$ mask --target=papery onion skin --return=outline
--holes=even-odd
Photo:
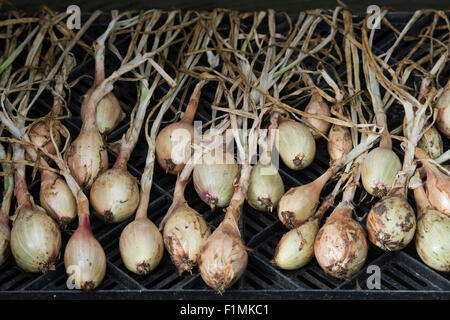
[[[374,244],[385,251],[393,251],[400,250],[406,247],[413,238],[416,227],[416,220],[414,212],[412,208],[404,198],[396,196],[386,196],[376,203],[371,209],[368,215],[366,224],[369,240]]]
[[[386,148],[378,147],[368,153],[363,163],[361,173],[361,179],[365,190],[370,194],[377,197],[382,197],[386,195],[392,187],[396,176],[402,167],[400,160],[396,154],[391,150]]]
[[[82,131],[78,137],[73,142],[68,151],[67,158],[67,163],[74,178],[83,190],[89,190],[97,176],[108,168],[108,158],[107,151],[104,145],[103,140],[97,129],[93,130],[88,130],[84,132]]]
[[[61,233],[55,221],[50,218],[41,207],[26,205],[19,207],[11,232],[11,251],[18,266],[28,272],[40,272],[45,273],[51,270],[55,270],[55,264],[59,256],[61,245]]]
[[[310,101],[306,107],[304,112],[310,113],[316,115],[320,115],[329,117],[331,114],[328,105],[324,101],[320,95],[321,94],[313,94]],[[330,127],[330,123],[324,120],[313,118],[307,118],[304,120],[324,135],[327,134]],[[322,137],[321,135],[314,130],[311,130],[312,136],[313,134],[314,139],[318,139]]]
[[[216,157],[206,154],[203,158],[203,163],[195,165],[193,172],[193,181],[195,189],[200,198],[213,209],[217,207],[221,208],[228,206],[234,191],[234,184],[239,175],[239,167],[235,160],[232,158],[233,163],[214,163]]]
[[[95,181],[92,186],[90,192],[90,201],[96,215],[106,222],[117,223],[124,221],[134,214],[139,203],[139,191],[137,179],[126,170],[121,167],[116,167],[103,172]]]
[[[317,208],[319,197],[320,195],[314,190],[307,189],[301,187],[295,187],[286,192],[280,200],[278,206],[278,216],[281,222],[287,227],[291,229],[297,227],[310,218]]]
[[[441,109],[442,109],[446,108],[450,106],[450,87],[447,88],[449,89],[444,90],[441,95],[438,99],[436,103],[436,108]]]
[[[103,280],[106,270],[106,256],[99,242],[94,237],[90,228],[89,219],[87,213],[82,219],[78,228],[68,241],[64,255],[64,262],[67,273],[71,279],[75,282],[76,288],[82,289],[84,291],[90,291],[96,288]]]
[[[223,221],[210,237],[203,248],[198,262],[201,275],[206,284],[221,294],[228,288],[234,284],[244,273],[248,263],[248,257],[247,250],[242,239],[236,222],[233,217],[226,215]]]
[[[316,148],[315,140],[310,131],[306,126],[298,122],[291,120],[281,120],[278,127],[279,141],[279,153],[281,158],[286,166],[293,170],[300,170],[309,166],[312,162],[315,156]]]
[[[50,154],[55,155],[56,151],[55,147],[51,139],[50,134],[50,129],[46,121],[38,121],[32,125],[29,131],[28,135],[32,143],[37,146],[43,148]],[[52,131],[54,141],[59,148],[61,145],[61,138],[60,134],[57,129]]]
[[[439,109],[437,118],[436,123],[437,128],[448,138],[450,138],[450,104],[447,104],[447,106],[443,108]]]
[[[450,272],[450,217],[447,216],[433,209],[429,209],[417,220],[417,231],[415,237],[415,243],[417,252],[425,264],[436,270],[444,272]]]
[[[438,158],[443,152],[443,143],[442,138],[437,129],[432,125],[428,130],[426,130],[417,144],[417,147],[425,151],[427,155],[433,159]],[[405,138],[408,138],[407,127],[407,120],[405,116],[403,123],[403,134]]]
[[[174,123],[162,129],[157,137],[155,146],[156,150],[156,157],[160,166],[162,167],[165,172],[176,175],[183,169],[185,164],[189,159],[191,155],[191,145],[194,135],[194,127],[189,123],[181,121],[180,122]]]
[[[255,209],[261,211],[269,211],[271,212],[274,207],[276,208],[281,198],[285,192],[284,184],[278,170],[271,164],[266,165],[259,163],[253,167],[250,178],[250,182],[247,194],[247,202]]]
[[[424,167],[427,174],[426,186],[427,196],[429,201],[434,208],[450,217],[450,178],[443,173],[441,173],[438,169],[425,162]]]
[[[344,202],[338,205],[326,222],[319,231],[315,240],[314,251],[316,259],[323,270],[327,273],[336,278],[343,279],[348,279],[362,268],[365,262],[367,256],[368,248],[365,231],[360,224],[351,218],[352,207]]]
[[[314,181],[308,184],[291,188],[281,198],[278,204],[278,216],[280,220],[287,228],[292,229],[299,226],[310,218],[315,212],[318,205],[320,194],[325,184],[334,174],[334,170],[330,168]]]
[[[441,137],[438,131],[433,127],[430,128],[430,129],[425,132],[424,133],[422,137],[419,141],[417,145],[417,147],[418,147],[425,151],[431,158],[435,159],[439,157],[443,152],[443,142]]]
[[[136,274],[140,275],[144,275],[148,274],[158,266],[164,254],[164,245],[162,236],[157,227],[148,218],[138,218],[127,225],[121,234],[119,244],[120,251],[122,259],[127,269]]]
[[[65,230],[66,226],[76,218],[77,214],[76,208],[77,210],[76,202],[71,191],[65,181],[61,178],[55,175],[52,180],[43,180],[41,184],[40,195],[40,203],[45,210],[52,218],[56,220],[62,230]]]
[[[331,161],[335,161],[340,159],[347,154],[352,150],[353,146],[349,129],[345,127],[336,125],[332,125],[328,135],[329,140],[328,141],[327,148]]]
[[[121,108],[118,100],[115,95],[111,91],[101,99],[97,105],[96,110],[96,119],[99,132],[103,135],[106,135],[113,131],[122,120],[124,119],[125,115]],[[88,100],[95,88],[91,88],[87,93],[85,98],[82,104],[81,111],[81,117],[84,122],[86,109],[86,105]]]
[[[7,220],[0,216],[0,266],[5,262],[9,255],[10,247],[10,230],[9,225]]]
[[[172,260],[177,267],[180,275],[185,271],[189,272],[197,265],[200,254],[204,244],[211,234],[210,229],[202,216],[197,213],[197,212],[186,204],[176,209],[171,213],[164,226],[163,231],[163,237],[165,246],[168,252],[170,253]]]
[[[283,235],[275,250],[275,254],[273,259],[272,264],[281,269],[288,270],[295,270],[300,268],[309,263],[314,255],[314,243],[319,227],[319,221],[315,219],[312,221],[308,221],[296,228],[292,229]]]

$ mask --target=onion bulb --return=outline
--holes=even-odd
[[[64,254],[64,262],[66,271],[76,288],[81,289],[84,291],[90,291],[96,288],[103,280],[106,270],[106,257],[103,249],[92,233],[90,226],[88,214],[82,214],[80,217],[79,226],[68,242]]]
[[[312,96],[308,104],[305,109],[305,112],[316,115],[330,116],[330,110],[327,104],[320,95],[319,93],[315,92]],[[324,135],[327,134],[330,127],[330,123],[324,120],[313,118],[306,118],[305,121],[309,123],[315,130],[311,130],[312,136],[313,134],[314,139],[318,139],[322,136],[316,131],[318,131]]]
[[[193,172],[193,181],[196,192],[203,201],[210,206],[212,210],[217,207],[221,208],[227,206],[233,194],[234,189],[234,185],[239,174],[239,167],[234,158],[227,159],[224,154],[220,157],[215,156],[214,153],[208,153],[203,156],[202,163],[195,165]],[[228,160],[233,161],[230,164]]]
[[[247,161],[241,165],[241,172],[239,181],[229,205],[226,210],[225,216],[223,220],[206,242],[203,247],[198,261],[199,269],[203,280],[212,288],[221,294],[228,288],[234,284],[244,273],[248,263],[248,254],[239,230],[238,223],[246,196],[249,184],[252,168]]]
[[[10,240],[10,229],[9,225],[8,220],[0,216],[0,265],[2,265],[6,260],[9,254]]]
[[[221,294],[228,288],[234,284],[243,274],[248,264],[248,256],[246,248],[242,240],[236,220],[231,213],[227,213],[224,219],[218,227],[209,238],[203,247],[198,262],[202,279],[212,288]]]
[[[77,212],[76,202],[71,191],[65,181],[60,177],[47,171],[41,171],[41,175],[42,179],[40,191],[40,203],[45,210],[58,224],[62,230],[65,230],[66,226],[75,219]]]
[[[51,270],[55,270],[55,264],[59,256],[61,245],[61,234],[57,225],[45,212],[41,207],[27,204],[19,207],[11,232],[11,251],[19,267],[28,272],[40,272],[45,273]]]
[[[450,138],[450,81],[441,95],[437,101],[436,106],[439,109],[436,124],[437,128],[448,138]]]
[[[439,157],[443,152],[443,142],[441,137],[438,131],[433,127],[431,127],[431,128],[424,132],[424,133],[422,137],[419,141],[417,145],[418,148],[420,148],[426,152],[431,158],[435,159]]]
[[[203,217],[185,203],[172,212],[165,223],[163,230],[163,237],[165,246],[168,252],[170,253],[172,260],[177,267],[180,275],[186,271],[191,272],[192,268],[197,265],[198,260],[202,248],[211,233],[210,230]]]
[[[46,121],[38,121],[32,125],[28,133],[29,139],[30,137],[30,142],[34,144],[35,146],[40,147],[50,154],[55,155],[56,151],[55,147],[50,137],[50,129]],[[60,134],[57,129],[52,131],[54,141],[59,149],[61,142],[61,138]]]
[[[168,174],[178,174],[182,169],[191,156],[191,146],[194,136],[193,120],[198,106],[198,100],[200,96],[200,91],[204,84],[202,80],[195,87],[184,115],[179,122],[173,123],[167,126],[161,130],[156,138],[156,156],[159,164]]]
[[[435,165],[426,160],[428,156],[420,149],[416,147],[415,153],[417,158],[421,159],[426,173],[426,186],[427,196],[430,203],[433,207],[442,213],[450,217],[450,177],[445,174],[438,169]]]
[[[444,272],[450,272],[450,217],[432,208],[426,196],[423,186],[414,189],[415,200],[419,212],[417,224],[417,231],[415,237],[415,243],[417,252],[425,264],[436,270]]]
[[[314,254],[314,243],[319,227],[319,219],[315,219],[312,221],[308,221],[284,234],[276,248],[274,257],[272,263],[280,269],[289,270],[293,270],[298,269],[310,262]]]
[[[414,235],[416,227],[416,218],[413,210],[405,198],[398,196],[386,196],[376,203],[371,209],[368,215],[366,224],[369,240],[378,247],[386,251],[393,251],[400,250],[406,247],[412,239]]]
[[[365,190],[370,194],[377,197],[382,197],[386,195],[392,187],[396,176],[402,167],[400,160],[396,154],[391,149],[379,147],[370,151],[367,155],[362,165],[361,178]]]
[[[10,250],[10,235],[9,217],[12,197],[14,192],[14,175],[12,174],[11,165],[5,162],[1,164],[3,171],[6,175],[3,176],[3,195],[2,202],[0,208],[0,266],[5,262],[9,254]],[[0,144],[0,159],[10,159],[10,153],[7,154],[2,144]]]
[[[420,140],[418,142],[416,146],[426,152],[427,155],[433,159],[438,158],[443,152],[443,143],[442,138],[437,129],[432,125],[428,130],[424,132]],[[406,129],[407,121],[405,116],[403,124],[403,134],[405,138],[408,138],[408,134]]]
[[[96,120],[99,132],[103,135],[106,135],[113,131],[121,121],[125,118],[125,114],[122,110],[119,102],[115,95],[111,91],[101,99],[98,103],[96,107]],[[88,99],[93,92],[94,88],[92,88],[87,92],[86,97],[83,101],[81,108],[81,117],[84,122],[86,111],[86,103]]]
[[[253,167],[250,178],[250,182],[247,194],[247,202],[255,209],[261,211],[269,211],[271,212],[274,207],[276,208],[285,191],[284,184],[278,170],[270,163],[266,165],[259,163]]]
[[[116,167],[108,170],[100,175],[94,182],[90,191],[90,196],[91,204],[94,209],[95,214],[103,220],[107,222],[114,223],[122,222],[128,218],[135,212],[139,202],[139,191],[137,179],[122,167]]]
[[[67,163],[73,176],[82,189],[86,190],[90,188],[99,174],[108,168],[108,155],[102,138],[96,127],[88,130],[82,130],[77,138],[73,142],[68,150],[67,159]]]
[[[55,264],[59,256],[61,245],[61,233],[55,221],[47,215],[44,209],[34,204],[34,201],[27,189],[25,174],[25,167],[21,164],[14,164],[15,174],[15,194],[18,204],[11,232],[11,251],[13,256],[19,267],[28,272],[41,272],[45,273],[51,270],[55,270]],[[24,159],[24,150],[21,146],[13,145],[13,161],[20,161]]]
[[[352,150],[353,146],[349,129],[345,127],[333,124],[329,132],[328,137],[329,138],[327,146],[328,151],[331,161],[336,161],[342,158]]]
[[[326,182],[334,175],[334,171],[330,168],[323,174],[314,181],[308,184],[291,188],[291,189],[284,194],[281,198],[278,205],[278,216],[280,220],[287,228],[292,229],[298,227],[313,215],[318,205],[320,194]]]
[[[436,270],[446,272],[450,272],[450,218],[438,211],[430,209],[424,216],[418,219],[415,240],[416,249],[420,257],[427,265]]]
[[[150,273],[160,262],[163,256],[164,250],[163,238],[157,227],[148,218],[141,218],[135,220],[126,226],[120,237],[119,246],[122,259],[127,269],[137,274],[142,275]]]
[[[296,170],[304,169],[310,165],[315,157],[316,147],[315,141],[309,129],[304,125],[298,122],[291,120],[281,120],[278,125],[279,133],[279,154],[285,165],[291,169]]]
[[[322,269],[327,273],[336,278],[345,279],[349,278],[362,268],[367,257],[368,247],[365,231],[360,224],[351,218],[353,206],[345,200],[337,206],[327,220],[318,233],[315,241],[314,250],[315,256]]]

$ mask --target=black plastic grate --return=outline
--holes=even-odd
[[[314,259],[306,266],[296,271],[282,271],[272,266],[271,261],[276,245],[283,234],[287,231],[278,219],[276,213],[260,213],[245,204],[240,226],[245,243],[249,249],[249,265],[243,277],[232,287],[227,290],[223,297],[229,299],[263,298],[281,299],[304,298],[342,298],[355,299],[388,297],[450,298],[450,275],[437,272],[424,265],[418,256],[412,243],[402,252],[386,253],[371,244],[365,267],[350,279],[345,281],[337,280],[325,274]],[[113,225],[107,224],[93,216],[92,221],[93,232],[104,248],[108,261],[105,279],[95,292],[85,293],[67,289],[64,263],[60,259],[54,271],[43,275],[27,273],[18,268],[11,257],[0,268],[0,299],[20,298],[47,299],[59,298],[66,299],[88,298],[93,299],[146,299],[221,298],[204,283],[198,271],[179,277],[166,252],[160,265],[148,276],[135,275],[126,269],[121,259],[118,244],[120,233],[132,219]],[[148,213],[149,218],[158,225],[170,205],[176,178],[166,174],[156,165]],[[312,181],[327,169],[329,161],[325,140],[318,140],[316,159],[308,169],[297,172],[291,171],[280,162],[280,172],[287,190],[291,187]],[[91,86],[93,78],[83,77],[72,91],[70,106],[72,119],[64,121],[73,137],[77,137],[81,124],[80,114],[81,97]],[[190,184],[185,192],[189,205],[202,214],[214,229],[224,217],[221,210],[213,212],[197,196]],[[114,91],[123,108],[129,114],[136,101],[136,89],[133,83],[117,82]],[[139,178],[144,168],[147,146],[143,134],[128,164],[128,171]],[[208,85],[202,92],[197,120],[209,120],[215,87]],[[395,42],[395,34],[385,26],[376,32],[373,44],[376,51],[383,52]],[[109,19],[109,15],[102,15],[82,38],[89,44],[102,33]],[[379,266],[382,274],[380,290],[368,290],[367,285],[368,274],[365,268],[369,265]],[[31,116],[42,116],[51,110],[52,97],[44,94],[38,101]],[[71,72],[72,79],[87,75],[93,76],[94,59],[90,58]],[[393,26],[400,30],[412,15],[407,13],[390,13],[388,17]],[[393,106],[390,112],[390,125],[394,128],[401,124],[401,108]],[[125,121],[109,136],[107,141],[116,141],[127,129],[129,124]],[[286,32],[289,27],[284,16],[277,15],[277,33]],[[411,50],[412,43],[397,49],[392,61],[398,60]],[[108,74],[117,67],[118,60],[110,54],[106,57]],[[39,179],[30,184],[30,191],[38,201]],[[367,200],[358,207],[360,217],[369,210],[371,204]],[[415,25],[422,26],[430,23],[431,14],[424,14]],[[162,86],[155,94],[155,100],[167,93],[167,87]],[[126,36],[118,37],[116,44],[119,50],[124,50],[119,44],[127,42]],[[292,106],[302,109],[306,106],[307,100],[303,99]],[[63,252],[70,235],[68,231],[63,234]],[[333,182],[327,184],[322,194],[326,196],[331,190]],[[74,51],[75,56],[81,60],[86,54],[81,50]],[[340,75],[345,75],[345,68],[332,64]],[[448,78],[450,72],[448,67],[441,75]],[[414,55],[419,56],[427,50],[423,48]],[[177,108],[181,101],[177,98],[173,103]],[[110,151],[110,164],[116,156]],[[14,63],[23,63],[23,56]],[[261,25],[260,33],[268,27]],[[395,151],[400,152],[399,146],[395,144]],[[329,29],[322,27],[325,35]],[[417,28],[410,33],[418,32]],[[450,147],[447,140],[446,148]]]

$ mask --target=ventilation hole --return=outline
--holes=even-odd
[[[182,280],[183,278],[176,276],[178,277],[176,277],[172,280],[168,282],[168,283],[161,287],[161,289],[169,289],[173,287],[173,286],[179,282],[180,282],[181,278]]]
[[[324,278],[323,278],[314,272],[310,270],[307,270],[306,272],[316,279],[324,284],[330,288],[335,288],[336,286]]]
[[[170,275],[173,274],[174,270],[170,270],[163,273],[157,277],[146,284],[145,285],[146,287],[151,288],[153,287],[160,282],[165,279]]]
[[[273,256],[274,255],[265,248],[263,247],[259,247],[257,251],[259,252],[265,257],[269,260],[272,260]]]
[[[33,278],[27,276],[23,278],[18,281],[8,288],[8,290],[14,290],[18,288]]]
[[[302,275],[297,275],[297,279],[304,283],[305,284],[309,287],[313,289],[319,289],[319,287],[315,284],[307,279]]]
[[[398,289],[389,283],[382,279],[381,278],[381,283],[382,285],[390,290],[398,290]]]
[[[392,263],[392,265],[393,267],[401,272],[410,278],[421,286],[423,287],[427,287],[429,285],[423,281],[405,269],[401,266],[395,263]]]
[[[266,276],[265,274],[261,273],[262,272],[258,270],[253,266],[249,266],[248,269],[251,272],[259,278],[259,279],[272,286],[275,283],[272,280],[267,277]]]
[[[118,284],[113,282],[107,285],[103,288],[105,290],[114,289]]]
[[[265,288],[260,285],[258,283],[248,276],[246,276],[245,280],[249,285],[255,289],[263,289]]]
[[[1,282],[4,284],[16,277],[20,275],[22,272],[19,270],[15,268],[14,272],[13,272],[3,279],[2,280]]]
[[[414,290],[417,288],[415,288],[400,278],[398,277],[394,274],[388,270],[384,270],[384,273],[401,285],[406,288],[410,290]]]

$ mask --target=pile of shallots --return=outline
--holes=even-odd
[[[315,260],[327,275],[340,279],[353,279],[362,273],[369,251],[376,247],[387,252],[401,250],[416,253],[426,265],[441,272],[450,272],[450,172],[448,167],[450,130],[449,23],[439,12],[428,12],[434,16],[433,27],[425,27],[416,34],[413,27],[423,12],[419,10],[402,29],[393,31],[396,40],[381,54],[373,45],[379,29],[369,28],[366,23],[354,23],[349,9],[340,6],[332,10],[313,10],[288,18],[290,27],[286,34],[277,33],[277,15],[272,9],[251,15],[221,10],[200,13],[173,11],[112,12],[108,24],[93,44],[82,41],[101,12],[94,12],[78,31],[68,30],[62,15],[43,8],[34,20],[7,19],[0,61],[0,161],[2,165],[3,198],[0,210],[0,265],[11,259],[25,272],[48,273],[63,263],[68,276],[67,287],[90,291],[100,286],[107,272],[106,238],[92,230],[91,224],[113,224],[122,231],[115,244],[120,251],[124,271],[145,277],[170,260],[180,276],[197,272],[208,286],[221,294],[244,277],[250,255],[260,255],[248,248],[279,235],[271,262],[261,256],[278,269],[296,270]],[[245,215],[250,210],[263,220],[277,221],[246,243]],[[150,210],[152,185],[161,181],[167,186],[164,199],[169,199],[164,215]],[[93,68],[93,82],[76,72],[87,56]],[[71,98],[81,90],[79,106]],[[416,54],[421,46],[434,49]],[[62,241],[64,232],[70,236],[68,242]],[[51,99],[52,105],[46,109],[42,106]],[[385,19],[382,27],[393,28]],[[73,121],[78,114],[81,122]]]

